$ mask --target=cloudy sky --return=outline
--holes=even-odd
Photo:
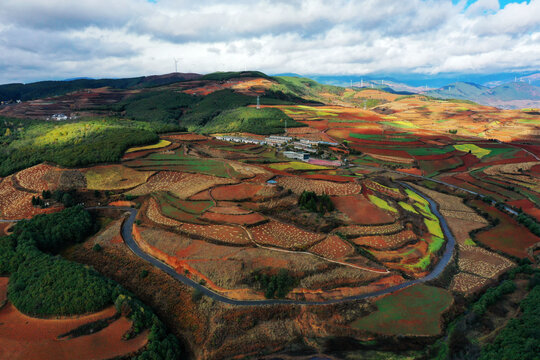
[[[0,83],[83,77],[121,77],[168,73],[174,71],[174,58],[179,58],[178,71],[205,73],[222,70],[258,69],[267,73],[332,74],[409,73],[434,75],[444,73],[492,73],[506,71],[540,70],[540,0],[521,1],[471,0],[245,0],[151,0],[1,0],[0,5]]]

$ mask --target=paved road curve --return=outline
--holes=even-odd
[[[213,299],[228,304],[246,306],[285,304],[304,305],[322,305],[333,304],[375,297],[391,293],[409,286],[426,282],[437,278],[443,271],[451,260],[455,244],[455,239],[450,231],[447,223],[438,210],[435,202],[424,194],[404,183],[400,184],[415,192],[428,201],[432,212],[437,216],[439,220],[446,239],[446,246],[442,256],[432,272],[423,278],[409,281],[404,283],[381,290],[364,294],[336,299],[321,301],[307,301],[283,299],[253,300],[236,300],[223,296],[176,272],[173,268],[148,254],[139,247],[133,238],[132,234],[132,230],[135,219],[137,213],[136,209],[125,207],[98,207],[88,208],[89,210],[96,209],[116,209],[130,212],[130,216],[124,221],[121,232],[124,240],[127,245],[135,254],[163,271],[179,281],[199,291]]]

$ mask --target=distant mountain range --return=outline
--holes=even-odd
[[[531,84],[527,81],[518,81],[514,82],[504,83],[494,87],[489,87],[473,83],[465,82],[459,82],[434,90],[424,91],[423,94],[437,98],[448,99],[461,99],[470,100],[480,104],[509,109],[518,108],[535,108],[540,107],[540,87]]]
[[[533,73],[529,72],[516,74],[510,73],[505,73],[489,75],[461,75],[457,76],[445,75],[438,77],[430,77],[418,75],[368,75],[364,76],[352,75],[307,75],[307,77],[321,83],[345,87],[370,87],[389,92],[403,94],[419,93],[434,97],[445,99],[460,99],[473,101],[477,103],[506,109],[525,108],[540,108],[540,73]],[[302,76],[297,74],[283,74],[290,76]],[[467,81],[462,81],[463,78],[471,78]]]
[[[432,78],[428,79],[412,75],[403,75],[403,80],[390,76],[383,76],[333,75],[312,75],[306,77],[322,84],[358,88],[362,87],[373,88],[396,94],[424,94],[432,97],[444,99],[457,99],[470,100],[483,105],[493,106],[505,109],[528,108],[540,108],[540,73],[530,73],[514,74],[509,73],[490,76],[471,75],[472,81],[455,81],[449,85],[440,87],[441,82],[452,77]],[[199,74],[187,73],[173,73],[169,74],[119,79],[101,79],[79,78],[69,79],[62,81],[45,81],[28,84],[19,83],[0,85],[0,101],[5,102],[20,100],[24,101],[60,95],[83,89],[109,87],[113,89],[132,89],[162,86],[181,81],[199,80],[217,80],[230,73],[220,73],[203,76]],[[246,74],[252,76],[269,77],[259,72]],[[298,77],[303,77],[297,74],[288,73],[279,75]],[[207,78],[209,75],[218,78]],[[477,81],[488,80],[480,83]]]

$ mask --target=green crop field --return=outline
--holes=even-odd
[[[396,211],[398,210],[393,207],[386,201],[374,195],[368,195],[369,200],[378,207],[391,212],[398,212]]]
[[[450,293],[446,290],[440,288],[423,285],[415,285],[387,296],[375,302],[377,310],[365,317],[358,319],[351,324],[355,328],[365,330],[385,335],[391,335],[434,336],[440,334],[441,330],[441,325],[440,318],[442,314],[452,304],[453,299]]]
[[[144,158],[124,162],[124,165],[141,170],[151,170],[158,171],[162,170],[179,171],[204,174],[227,178],[236,175],[236,172],[227,164],[225,162],[208,158],[198,158],[184,155],[182,150],[178,150],[170,154],[165,154],[153,153]]]

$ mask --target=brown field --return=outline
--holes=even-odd
[[[240,227],[227,225],[200,225],[183,223],[180,228],[180,231],[193,235],[227,244],[244,245],[251,243],[245,232]]]
[[[305,191],[313,191],[319,195],[326,194],[332,196],[338,196],[358,194],[362,189],[362,185],[355,183],[338,183],[329,181],[304,179],[300,177],[292,176],[285,176],[277,178],[277,183],[287,189],[291,189],[296,194],[300,194]]]
[[[315,233],[303,230],[292,225],[283,223],[276,221],[270,221],[268,223],[251,228],[251,233],[254,239],[258,244],[274,246],[281,248],[302,250],[306,249],[317,241],[321,240],[326,236],[323,234]]]
[[[9,220],[30,218],[35,215],[45,213],[49,213],[58,211],[62,208],[56,207],[42,209],[38,207],[33,207],[31,202],[32,197],[37,195],[32,193],[21,191],[15,188],[11,177],[3,179],[0,183],[0,218]]]
[[[107,359],[134,353],[147,344],[147,330],[135,338],[127,341],[122,340],[122,335],[131,328],[131,321],[123,317],[115,321],[103,330],[93,334],[66,340],[57,340],[58,336],[84,324],[112,316],[116,311],[114,307],[110,307],[98,313],[79,317],[56,320],[36,319],[20,313],[13,305],[9,304],[0,310],[0,359],[41,359],[45,360],[72,359],[76,358],[82,360]]]
[[[234,180],[207,175],[166,171],[162,171],[151,177],[148,182],[145,183],[126,193],[126,194],[135,196],[146,195],[154,192],[163,191],[169,192],[181,199],[186,199],[196,194],[213,186],[221,184],[227,184],[234,183]]]
[[[471,246],[460,246],[458,265],[461,270],[486,278],[497,279],[499,275],[500,275],[515,265],[513,262],[507,259],[502,256],[479,247]]]
[[[309,248],[309,251],[313,253],[332,260],[339,260],[352,255],[356,252],[353,246],[339,237],[334,235],[330,235],[324,240]]]
[[[418,235],[411,230],[407,229],[397,233],[389,235],[385,235],[365,236],[352,239],[351,241],[358,245],[370,247],[379,250],[398,248],[405,245],[406,243],[414,241],[418,239]]]
[[[460,218],[450,217],[445,214],[441,212],[441,213],[445,218],[450,228],[456,239],[456,242],[460,245],[465,245],[466,240],[471,238],[470,233],[471,231],[485,227],[487,225],[483,222],[481,222],[466,220]]]
[[[461,272],[455,275],[450,286],[450,290],[468,295],[476,293],[482,289],[490,282],[489,279],[467,273]]]
[[[92,244],[97,243],[103,246],[108,246],[112,244],[123,244],[123,239],[121,233],[121,227],[125,218],[121,218],[116,220],[114,220],[109,224],[108,224],[106,228],[101,230],[97,234],[92,237]]]
[[[197,141],[208,140],[209,138],[203,135],[192,133],[188,133],[184,134],[180,134],[168,135],[162,136],[165,138],[169,140],[176,141]]]
[[[352,237],[358,236],[379,235],[389,234],[401,231],[404,227],[401,222],[395,222],[395,223],[384,225],[371,225],[365,226],[355,225],[345,226],[337,228],[334,232],[338,233],[338,232],[344,235]]]
[[[261,201],[275,196],[279,193],[276,188],[271,186],[265,185],[245,183],[241,183],[241,184],[222,186],[217,187],[211,190],[211,195],[215,200],[228,201],[239,201],[243,200],[256,201]]]
[[[230,204],[222,202],[220,202],[218,206],[211,207],[208,211],[214,213],[218,214],[237,215],[243,215],[252,213],[254,211],[244,209],[240,207],[236,204],[234,203]]]
[[[257,224],[266,220],[266,218],[258,213],[244,214],[221,214],[213,212],[206,212],[199,218],[212,222],[221,223],[225,224],[230,223],[230,224],[249,225]]]
[[[21,171],[14,175],[14,180],[23,188],[29,191],[39,193],[46,190],[54,190],[58,187],[62,169],[46,164],[39,164]]]

